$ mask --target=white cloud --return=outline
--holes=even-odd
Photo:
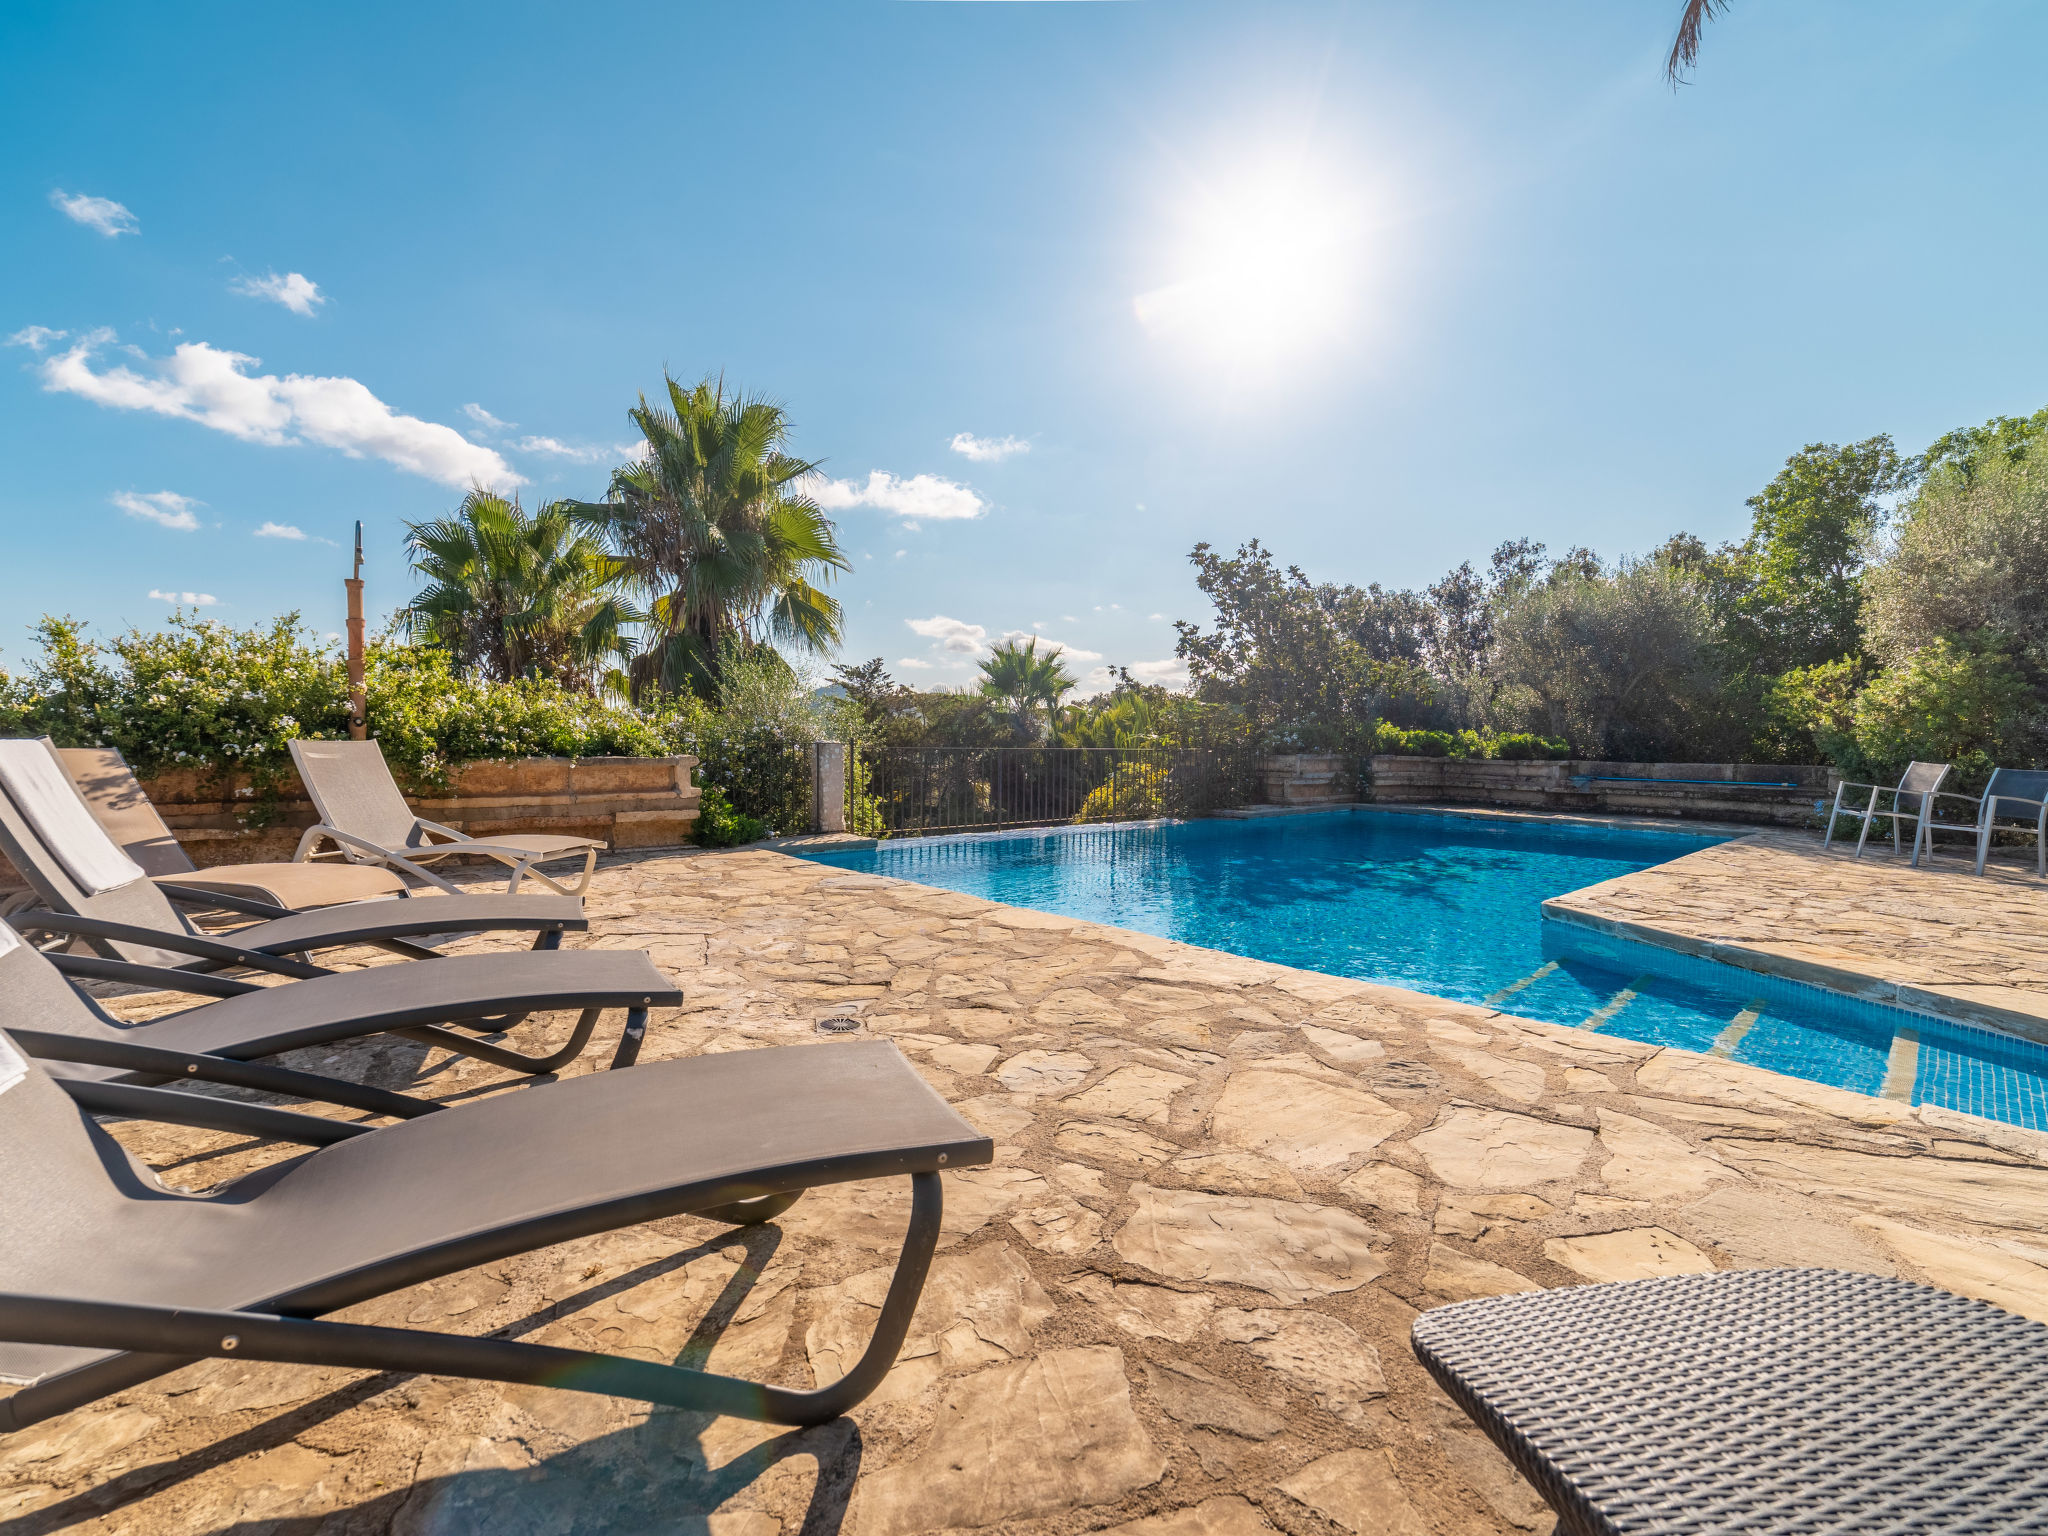
[[[187,607],[204,607],[217,605],[220,600],[212,594],[189,591],[166,591],[151,589],[147,595],[150,599]]]
[[[914,670],[932,670],[934,666],[933,662],[913,657],[900,658],[897,664],[899,668]]]
[[[139,222],[125,206],[113,200],[87,194],[68,194],[57,188],[50,195],[50,204],[73,221],[94,229],[110,238],[125,234],[139,233]]]
[[[253,537],[278,539],[292,541],[306,541],[308,536],[304,531],[294,526],[281,524],[274,521],[266,521],[254,530]]]
[[[1100,661],[1103,654],[1063,642],[1044,635],[1022,630],[1010,630],[1004,632],[1000,639],[1007,642],[1025,642],[1035,640],[1040,644],[1038,654],[1043,655],[1050,649],[1056,648],[1061,651],[1064,659],[1076,661]]]
[[[892,558],[902,558],[907,554],[907,550],[902,549],[895,550]]]
[[[1167,616],[1162,613],[1153,613],[1148,616],[1148,621],[1153,622],[1167,622]]]
[[[526,483],[495,450],[472,443],[453,428],[394,411],[357,380],[345,377],[250,375],[258,359],[198,342],[180,343],[168,359],[143,359],[148,371],[139,372],[125,363],[94,371],[94,349],[113,336],[96,330],[40,365],[45,391],[71,393],[109,408],[146,411],[192,421],[245,441],[274,445],[312,443],[337,449],[351,457],[376,457],[410,473],[459,488],[475,483],[508,487]]]
[[[634,445],[572,445],[548,436],[528,436],[511,445],[518,451],[563,458],[582,463],[622,462],[644,456],[645,443]]]
[[[941,615],[936,615],[928,619],[907,619],[906,623],[915,633],[934,641],[947,652],[970,655],[976,654],[985,646],[988,632],[985,627],[968,623]]]
[[[242,295],[276,303],[301,316],[312,316],[319,306],[329,301],[313,282],[297,271],[281,275],[273,271],[260,278],[243,276],[231,284],[232,291]]]
[[[871,472],[864,486],[849,480],[817,479],[806,487],[822,509],[833,510],[868,506],[905,519],[953,520],[979,517],[988,506],[972,489],[940,476],[923,473],[906,479],[878,470]]]
[[[464,414],[485,428],[496,431],[509,431],[517,425],[500,419],[477,403],[466,403],[462,408]]]
[[[995,438],[979,438],[968,432],[960,432],[951,439],[950,446],[953,451],[975,462],[996,462],[1013,455],[1027,454],[1030,450],[1030,441],[1010,436]]]
[[[1135,663],[1128,668],[1134,678],[1144,683],[1161,685],[1173,689],[1184,689],[1189,685],[1188,665],[1183,659],[1170,659]]]
[[[68,335],[67,331],[35,325],[30,325],[6,338],[6,346],[25,346],[39,354],[52,342],[63,339]]]
[[[190,508],[205,504],[192,498],[168,491],[152,493],[116,492],[109,500],[129,515],[178,531],[196,531],[200,525]]]

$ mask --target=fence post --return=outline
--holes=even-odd
[[[841,833],[845,832],[846,786],[846,743],[820,740],[814,744],[812,831],[819,833]]]

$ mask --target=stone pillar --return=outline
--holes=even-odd
[[[842,742],[820,741],[814,744],[813,804],[812,831],[819,833],[841,833],[845,832],[847,746]]]

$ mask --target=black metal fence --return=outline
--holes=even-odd
[[[696,750],[701,760],[694,776],[700,788],[718,788],[737,812],[762,820],[771,836],[810,831],[813,808],[813,748],[807,743],[793,743],[763,733],[700,743]]]
[[[1258,755],[1248,749],[1097,748],[879,749],[854,747],[848,753],[847,830],[868,836],[899,836],[1057,824],[1122,821],[1191,816],[1252,803],[1258,798]]]

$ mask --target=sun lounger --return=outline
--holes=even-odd
[[[860,1402],[885,1376],[907,1332],[940,1231],[942,1170],[992,1161],[992,1143],[946,1106],[888,1042],[809,1045],[709,1055],[582,1077],[373,1130],[344,1126],[345,1137],[201,1196],[165,1190],[42,1069],[6,1051],[0,1039],[0,1160],[10,1188],[0,1207],[0,1352],[0,1376],[26,1385],[0,1404],[0,1432],[15,1430],[207,1357],[445,1375],[585,1391],[782,1424],[822,1423]],[[320,1321],[324,1314],[428,1280],[573,1239],[688,1212],[740,1225],[773,1217],[807,1187],[889,1176],[911,1179],[912,1216],[869,1348],[841,1381],[812,1390],[759,1384],[671,1365],[490,1337]]]
[[[576,897],[460,893],[419,900],[365,902],[270,918],[221,934],[204,934],[171,903],[178,896],[206,905],[235,904],[239,898],[154,883],[93,818],[47,738],[0,740],[0,845],[48,910],[10,915],[18,927],[77,939],[91,954],[64,957],[69,973],[149,985],[185,985],[167,973],[213,972],[240,966],[297,978],[328,973],[299,956],[336,946],[371,944],[416,958],[436,953],[417,940],[437,935],[483,931],[531,931],[537,948],[552,949],[566,932],[586,930],[588,922]]]
[[[456,888],[425,865],[455,855],[485,857],[511,867],[506,892],[514,894],[528,877],[563,895],[579,895],[590,883],[596,854],[607,846],[593,839],[549,834],[504,834],[478,840],[450,827],[419,818],[406,803],[376,742],[293,741],[292,756],[321,821],[303,835],[294,859],[305,860],[331,841],[349,861],[384,866],[423,883],[450,891]],[[585,859],[582,874],[573,887],[566,887],[534,866],[579,854]]]
[[[61,961],[16,940],[8,925],[0,922],[0,1025],[29,1055],[48,1059],[60,1077],[96,1084],[93,1108],[125,1114],[163,1091],[139,1086],[169,1081],[221,1083],[348,1105],[377,1114],[412,1117],[438,1107],[396,1093],[253,1062],[286,1051],[387,1032],[529,1074],[556,1072],[583,1053],[606,1009],[627,1012],[612,1067],[632,1066],[641,1047],[649,1008],[679,1006],[683,996],[642,951],[588,950],[444,957],[424,964],[388,965],[318,976],[283,986],[261,986],[227,978],[174,978],[174,986],[219,990],[220,1000],[139,1023],[121,1023],[64,978]],[[536,1011],[577,1010],[579,1019],[563,1044],[543,1055],[526,1054],[472,1035],[497,1035]]]
[[[118,750],[111,748],[58,748],[56,753],[91,813],[116,844],[156,883],[265,903],[279,910],[268,915],[408,894],[404,881],[388,870],[335,860],[249,863],[198,868],[169,830]]]
[[[2011,1532],[2048,1530],[2048,1328],[1989,1305],[1898,1279],[1818,1269],[1730,1271],[1519,1293],[1426,1311],[1411,1326],[1416,1356],[1558,1513],[1559,1536],[1627,1536],[1683,1532],[1781,1536]]]
[[[1864,851],[1873,821],[1881,816],[1890,820],[1895,855],[1903,851],[1899,824],[1905,820],[1914,824],[1912,865],[1918,866],[1923,846],[1929,844],[1924,829],[1930,818],[1939,787],[1951,769],[1946,762],[1925,762],[1912,761],[1895,787],[1845,781],[1839,783],[1828,816],[1823,849],[1831,847],[1838,820],[1844,817],[1859,821],[1861,829],[1856,846],[1856,858]],[[1843,803],[1852,791],[1870,791],[1866,804],[1859,806]],[[1880,806],[1881,797],[1890,796],[1889,806]]]

